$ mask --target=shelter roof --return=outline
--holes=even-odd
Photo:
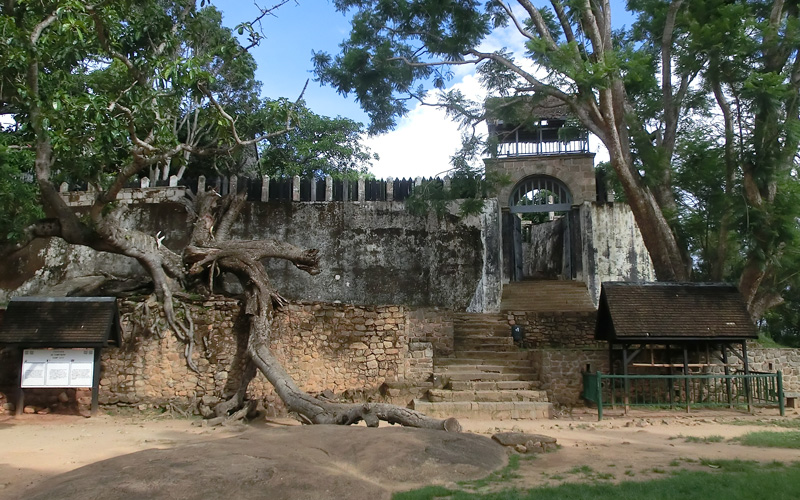
[[[639,342],[656,343],[660,341],[686,341],[697,340],[740,341],[757,337],[757,332],[741,295],[734,285],[719,283],[660,283],[604,282],[602,286],[595,333],[595,339],[616,342]]]
[[[115,297],[17,297],[9,302],[0,327],[0,344],[11,344],[23,347],[106,347],[110,345],[120,346],[121,332],[119,313]]]

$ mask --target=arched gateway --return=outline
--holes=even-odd
[[[509,200],[509,212],[515,213],[565,212],[572,208],[572,196],[566,185],[556,178],[544,175],[533,175],[524,179],[515,186]]]

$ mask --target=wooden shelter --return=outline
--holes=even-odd
[[[720,361],[727,367],[729,354],[736,356],[742,362],[745,373],[749,370],[747,362],[747,340],[757,338],[757,331],[748,313],[743,299],[734,285],[713,283],[659,283],[607,282],[602,284],[595,335],[595,339],[608,341],[611,353],[612,367],[618,367],[625,373],[631,368],[656,368],[681,369],[688,373],[692,369],[709,366],[716,351],[721,357]],[[616,363],[619,358],[612,353],[621,349],[623,363]],[[648,356],[640,356],[648,348]],[[678,362],[673,361],[676,356],[680,358]]]
[[[758,336],[743,299],[735,286],[716,283],[660,283],[606,282],[602,284],[595,334],[595,339],[608,341],[610,374],[615,375],[687,375],[709,373],[722,370],[727,377],[733,370],[746,375],[750,373],[747,354],[747,341]]]
[[[41,349],[92,349],[89,355],[93,355],[92,390],[92,413],[97,411],[100,373],[100,349],[111,346],[120,346],[121,340],[120,318],[115,297],[19,297],[10,300],[0,325],[0,346],[18,348],[20,362],[24,350]],[[24,391],[20,385],[18,398],[17,411],[21,411],[24,404]]]

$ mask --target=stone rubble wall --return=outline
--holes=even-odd
[[[453,318],[452,311],[437,309],[408,309],[408,316],[409,336],[414,341],[430,344],[436,356],[448,356],[452,354],[454,349]]]
[[[600,371],[604,373],[609,373],[608,350],[604,348],[590,348],[580,349],[558,348],[556,349],[541,349],[534,351],[534,364],[539,367],[539,376],[542,390],[546,390],[551,403],[570,408],[574,406],[584,404],[581,396],[583,389],[583,373],[587,371],[592,372]]]
[[[179,201],[185,197],[186,193],[186,188],[182,186],[174,186],[172,187],[138,188],[134,189],[122,189],[117,197],[116,202],[122,204],[153,204]],[[85,207],[90,206],[94,203],[98,193],[94,191],[70,191],[60,193],[62,197],[68,206],[73,207]]]
[[[594,347],[606,344],[597,342],[594,337],[596,318],[596,312],[539,313],[514,311],[507,314],[508,321],[510,326],[520,325],[524,331],[523,347],[532,349],[543,348],[561,348]]]
[[[313,393],[329,390],[338,395],[347,393],[355,400],[376,396],[383,382],[420,381],[430,378],[432,373],[432,347],[409,339],[406,309],[401,306],[354,307],[347,304],[291,304],[276,314],[270,346],[273,353],[301,389]],[[226,397],[235,390],[244,365],[247,329],[246,323],[239,315],[239,304],[229,300],[214,300],[194,308],[195,324],[198,340],[193,358],[200,373],[190,371],[181,355],[185,346],[172,335],[150,335],[133,329],[129,314],[124,315],[126,347],[106,350],[103,357],[104,373],[101,383],[101,403],[160,404],[171,399],[212,401],[219,396]],[[284,407],[262,374],[258,374],[249,387],[250,397],[263,400],[265,406],[279,413]]]
[[[773,373],[777,371],[781,371],[784,391],[800,395],[800,349],[784,348],[762,348],[749,345],[748,350],[749,367],[751,371]]]

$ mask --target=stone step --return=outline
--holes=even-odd
[[[509,345],[514,346],[513,338],[509,336],[505,337],[485,336],[459,337],[454,337],[454,345],[462,344],[463,345],[474,345],[482,347],[478,350],[491,350],[488,346],[495,345],[499,345],[504,346]]]
[[[516,366],[481,364],[467,364],[441,365],[434,362],[434,371],[437,375],[450,376],[456,373],[520,373],[524,374],[537,372],[532,365]]]
[[[595,308],[584,283],[575,281],[542,281],[528,281],[514,282],[504,285],[501,301],[501,311],[538,312],[593,312]]]
[[[533,373],[497,373],[474,371],[469,372],[456,372],[444,374],[442,375],[452,382],[455,381],[531,381],[538,380],[537,374]]]
[[[453,316],[454,323],[459,322],[484,322],[488,323],[493,322],[501,322],[505,320],[506,316],[498,313],[494,314],[488,313],[455,313]]]
[[[532,353],[528,351],[517,350],[511,351],[474,350],[460,350],[458,353],[448,358],[437,358],[437,360],[462,359],[479,359],[494,362],[498,360],[531,360]]]
[[[437,418],[445,418],[452,417],[496,420],[513,419],[548,419],[552,417],[553,412],[551,403],[541,402],[525,402],[521,401],[507,402],[428,402],[415,399],[412,403],[412,408],[429,416]]]
[[[492,330],[482,329],[454,330],[454,338],[490,337],[496,338],[511,337],[511,326],[505,325],[502,329]]]
[[[516,352],[518,348],[513,344],[478,344],[472,343],[458,344],[454,343],[454,355],[459,356],[462,352],[469,351],[473,351],[477,349],[481,349],[483,347],[494,352],[502,351],[509,352]]]
[[[516,367],[523,368],[529,368],[533,367],[533,362],[529,359],[522,359],[484,358],[454,357],[450,358],[436,357],[434,360],[434,366],[437,368],[442,367],[461,366],[465,365],[474,366]]]
[[[431,402],[462,402],[466,401],[475,402],[527,401],[542,402],[547,402],[547,395],[545,391],[533,390],[500,390],[456,391],[440,389],[430,389],[427,393],[427,399]]]
[[[474,391],[478,390],[483,391],[514,390],[538,390],[541,383],[537,380],[513,381],[477,381],[469,380],[455,381],[451,380],[449,383],[449,388],[454,391]]]

